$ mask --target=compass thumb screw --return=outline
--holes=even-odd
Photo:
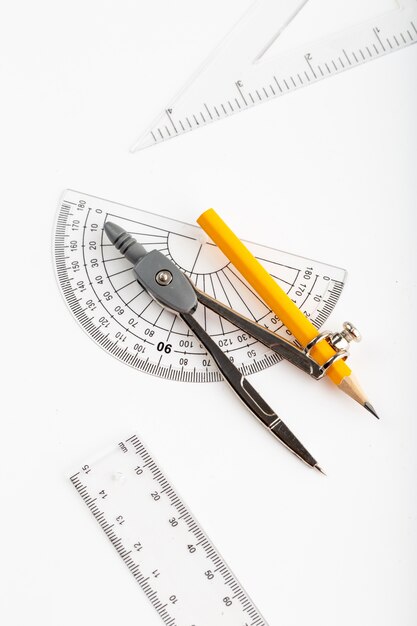
[[[342,333],[349,343],[351,341],[360,342],[362,338],[361,334],[359,331],[352,323],[348,322],[344,322],[343,325],[343,329]]]

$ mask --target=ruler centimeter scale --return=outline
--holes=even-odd
[[[135,279],[132,266],[107,239],[102,228],[107,218],[121,225],[149,250],[156,249],[165,254],[190,277],[197,287],[249,318],[290,340],[294,338],[199,227],[67,189],[62,198],[55,230],[55,261],[58,283],[70,310],[82,327],[94,341],[118,359],[142,371],[173,380],[204,382],[221,380],[221,375],[212,359],[181,319],[152,300]],[[335,306],[342,290],[346,273],[343,269],[249,242],[249,248],[317,328],[321,327]],[[279,362],[280,357],[216,314],[199,305],[196,314],[198,320],[245,376]]]
[[[83,464],[79,470],[70,477],[71,481],[165,624],[172,626],[267,626],[266,622],[198,523],[136,434],[118,443],[107,455]]]
[[[297,20],[317,20],[310,10],[322,10],[324,20],[327,13],[346,13],[348,21],[351,1],[331,0],[257,0],[168,105],[132,147],[132,152],[157,144],[286,94],[410,45],[417,41],[417,0],[362,0],[354,3],[357,15],[364,15],[366,19],[318,39],[312,38],[294,47],[280,48],[279,44],[287,29],[297,25]],[[276,54],[269,54],[276,46]]]

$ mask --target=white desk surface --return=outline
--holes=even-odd
[[[7,3],[0,23],[2,255],[2,409],[1,466],[2,594],[0,621],[8,626],[110,624],[158,626],[160,620],[70,484],[66,476],[84,457],[137,429],[270,624],[290,626],[414,626],[417,618],[416,462],[415,355],[416,262],[417,45],[165,144],[133,155],[127,150],[139,133],[249,3],[192,0],[56,2],[41,0]],[[380,423],[327,383],[315,384],[280,364],[250,379],[316,454],[329,477],[308,470],[252,420],[224,384],[179,384],[140,374],[100,351],[70,317],[55,282],[51,251],[52,229],[60,195],[66,186],[191,222],[206,208],[214,206],[242,237],[345,267],[349,272],[348,283],[328,325],[336,329],[346,318],[356,323],[364,335],[363,344],[354,347],[351,363],[381,416]]]

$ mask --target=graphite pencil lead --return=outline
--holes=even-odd
[[[339,385],[339,389],[348,395],[366,409],[377,418],[379,418],[375,410],[372,405],[367,399],[366,395],[358,383],[356,379],[353,375],[351,375],[344,378]]]
[[[366,401],[364,404],[364,407],[373,415],[378,419],[380,419],[376,412],[374,408],[370,403]]]
[[[317,464],[315,464],[314,467],[316,469],[322,474],[326,476],[328,475],[323,471],[323,469]]]

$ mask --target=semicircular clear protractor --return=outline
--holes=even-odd
[[[180,318],[154,301],[135,279],[132,266],[109,241],[103,230],[106,220],[115,221],[133,236],[148,250],[157,249],[171,260],[204,292],[289,340],[293,340],[292,335],[262,301],[222,253],[197,226],[67,189],[61,200],[56,224],[54,250],[58,284],[71,313],[91,338],[106,351],[127,364],[141,371],[169,379],[193,382],[221,381],[221,376],[212,358]],[[346,273],[343,269],[253,243],[246,244],[282,287],[318,328],[322,326],[337,302],[343,287]],[[240,370],[246,375],[262,370],[278,362],[280,356],[200,304],[194,316]]]

